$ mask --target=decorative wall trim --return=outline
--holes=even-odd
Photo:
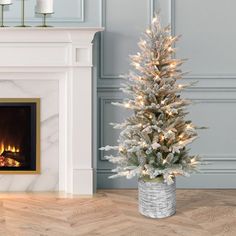
[[[190,74],[186,76],[185,77],[185,78],[194,79],[229,79],[236,79],[236,74],[229,74],[225,73],[227,74]],[[170,17],[171,33],[172,35],[176,35],[176,1],[174,0],[169,0],[170,2]]]
[[[106,104],[111,104],[113,102],[119,102],[123,100],[120,98],[116,98],[100,97],[99,100],[99,133],[100,133],[99,137],[99,147],[103,147],[105,145],[104,140],[105,135],[104,128],[105,124],[104,123],[104,117],[103,119],[105,112],[104,114],[104,109]],[[104,151],[99,151],[99,160],[103,161],[107,161],[104,157]]]
[[[230,74],[219,74],[213,72],[212,74],[207,74],[203,73],[186,75],[183,79],[190,80],[199,80],[199,85],[184,90],[194,103],[200,103],[199,106],[208,103],[209,107],[213,104],[219,104],[220,107],[228,104],[233,107],[236,102],[236,85],[233,80],[236,79],[236,73]],[[220,187],[218,186],[225,188],[225,186],[231,187],[236,185],[231,182],[226,184],[225,182],[234,178],[229,176],[235,176],[236,172],[236,155],[223,153],[217,154],[205,154],[200,155],[210,166],[201,166],[201,172],[190,180],[186,179],[181,183],[181,187]],[[109,102],[118,101],[122,100],[122,93],[119,89],[120,79],[119,75],[106,75],[103,73],[104,59],[102,55],[104,48],[102,48],[103,36],[100,37],[100,50],[101,54],[99,67],[100,69],[99,75],[101,80],[97,88],[99,100],[99,124],[100,133],[98,138],[100,147],[104,142],[103,138],[107,131],[104,121],[104,116],[109,116],[108,111],[103,108],[107,105],[105,101]],[[148,2],[149,6],[149,22],[151,19],[152,15],[159,4],[163,2],[166,16],[164,16],[171,25],[171,32],[174,36],[176,34],[178,18],[177,19],[176,8],[178,2],[174,0],[160,1],[153,0]],[[102,187],[127,187],[126,183],[122,183],[118,180],[106,182],[107,177],[112,174],[110,167],[107,162],[102,156],[102,152],[99,152],[98,159],[100,168],[97,169],[98,177],[98,181]],[[225,183],[219,183],[215,181],[214,176],[218,176],[220,181]],[[206,176],[210,176],[207,181],[200,181]],[[132,183],[128,187],[133,187],[136,185]],[[104,10],[101,15],[105,18]],[[107,0],[101,0],[103,3]],[[102,22],[104,26],[107,25]]]
[[[204,103],[236,103],[236,99],[221,99],[215,98],[211,99],[197,98],[193,98],[191,99],[190,97],[190,100],[194,101],[198,101]]]
[[[120,75],[105,75],[104,70],[104,34],[106,33],[106,29],[105,31],[101,33],[100,41],[100,45],[99,49],[100,53],[100,61],[99,65],[100,71],[100,79],[120,79]],[[148,0],[148,22],[150,23],[152,18],[154,14],[155,8],[154,0]],[[102,26],[106,28],[106,1],[108,0],[101,0],[101,6],[102,12],[101,10],[102,20]]]
[[[215,74],[204,74],[206,75],[202,74],[190,74],[186,76],[183,78],[190,79],[198,79],[196,80],[201,79],[199,80],[204,79],[236,79],[236,74],[221,74],[223,75]]]
[[[171,35],[175,35],[176,31],[175,28],[176,30],[175,22],[176,24],[175,17],[175,0],[169,0],[170,2],[170,10],[169,8],[170,13],[169,11],[170,17],[171,33]]]
[[[205,87],[192,87],[184,90],[184,92],[226,92],[224,93],[231,92],[236,92],[236,87],[207,87],[203,86]],[[98,93],[105,92],[109,92],[122,93],[121,89],[120,91],[120,86],[116,85],[112,86],[109,86],[97,87],[97,91]]]
[[[106,104],[110,104],[113,102],[117,102],[122,101],[122,98],[100,97],[99,100],[99,126],[100,130],[99,131],[100,135],[99,142],[99,147],[104,146],[104,135],[105,133],[104,128],[105,126],[103,116],[104,118],[104,108]],[[200,154],[200,155],[203,159],[205,161],[211,165],[218,162],[226,162],[231,161],[236,162],[236,155],[230,154]],[[225,167],[221,168],[217,168],[211,169],[206,167],[201,169],[200,174],[236,174],[236,167],[229,168]],[[215,98],[211,99],[201,98],[195,98],[190,100],[203,103],[236,103],[236,98],[234,99],[224,99]],[[111,169],[107,168],[108,169],[98,169],[97,172],[98,174],[102,173],[111,174]],[[112,88],[106,89],[108,88],[102,88],[102,92],[121,92],[117,89]],[[104,152],[100,151],[102,152],[99,152],[99,160],[102,161],[107,161],[104,157]],[[208,91],[213,92],[217,91],[215,89],[209,90],[203,89],[203,91],[207,92]],[[233,91],[236,91],[236,89],[233,89]]]

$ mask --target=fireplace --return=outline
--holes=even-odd
[[[40,175],[11,175],[11,173],[36,173],[34,168],[39,171],[39,138],[36,144],[36,167],[20,170],[21,167],[16,167],[12,170],[8,169],[14,167],[3,167],[0,171],[0,192],[3,191],[58,191],[73,194],[92,195],[94,190],[94,179],[96,171],[93,165],[93,150],[92,141],[96,137],[92,135],[93,121],[93,90],[92,63],[93,41],[95,33],[104,29],[102,28],[88,28],[84,27],[80,28],[72,27],[49,27],[44,29],[37,27],[27,27],[23,28],[19,27],[4,27],[0,29],[0,74],[1,92],[0,97],[4,98],[41,97],[41,108],[40,128],[41,142],[40,162],[41,168]],[[1,173],[9,173],[9,175],[1,175]],[[35,135],[39,136],[38,130]]]
[[[40,132],[39,128],[40,106],[40,100],[36,98],[23,98],[25,99],[19,98],[15,99],[0,99],[0,174],[38,174],[40,170],[39,151],[39,142]]]

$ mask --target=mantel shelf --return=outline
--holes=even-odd
[[[0,32],[3,31],[95,31],[97,32],[104,31],[105,28],[103,27],[0,27]]]
[[[46,43],[44,42],[53,43],[64,43],[62,42],[69,43],[80,43],[82,44],[91,43],[94,37],[95,33],[100,32],[104,30],[104,28],[88,27],[32,27],[4,27],[0,29],[0,43]]]

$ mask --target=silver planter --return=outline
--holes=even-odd
[[[173,184],[169,185],[165,183],[159,182],[150,182],[139,179],[138,187],[139,193],[139,212],[143,215],[152,218],[164,218],[172,215],[175,214],[176,208],[176,184],[175,179]]]

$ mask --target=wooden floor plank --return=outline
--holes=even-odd
[[[171,217],[163,219],[149,219],[139,214],[138,209],[137,190],[100,190],[94,197],[64,197],[66,196],[50,193],[17,193],[13,194],[3,193],[0,194],[0,236],[100,236],[150,236],[154,235],[163,236],[236,236],[236,190],[177,190],[177,211],[175,215]]]

